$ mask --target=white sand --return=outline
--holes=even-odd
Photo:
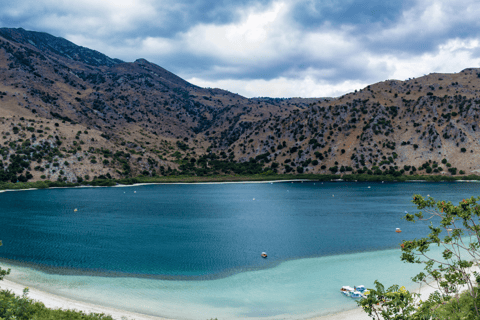
[[[47,307],[53,309],[70,309],[80,311],[87,313],[103,313],[111,316],[115,319],[121,320],[123,319],[134,320],[165,320],[165,318],[156,317],[117,309],[88,303],[74,300],[52,294],[33,288],[29,288],[29,292],[28,297],[36,301],[42,302]],[[0,282],[0,289],[4,290],[5,289],[9,290],[17,295],[22,296],[25,286],[5,279]]]
[[[28,297],[34,300],[42,302],[46,307],[54,309],[73,309],[78,311],[82,311],[86,313],[103,313],[111,316],[115,319],[122,320],[166,320],[166,318],[151,316],[98,305],[88,303],[74,300],[46,292],[33,288],[29,288],[29,292]],[[352,310],[311,318],[311,320],[341,320],[345,319],[350,320],[370,320],[367,314],[360,308],[357,308]],[[5,279],[0,282],[0,289],[6,289],[11,291],[17,295],[22,296],[25,286]],[[425,285],[420,289],[415,291],[421,294],[420,300],[426,300],[431,293],[436,290],[433,288]]]

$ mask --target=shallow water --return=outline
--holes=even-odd
[[[410,224],[401,219],[405,211],[414,210],[410,200],[414,193],[455,201],[478,194],[480,185],[472,183],[318,183],[307,183],[174,185],[157,185],[116,188],[63,189],[0,193],[1,237],[5,245],[0,249],[0,257],[22,263],[25,267],[14,267],[13,280],[77,299],[150,314],[176,318],[203,319],[214,317],[225,319],[250,317],[301,318],[353,308],[355,303],[337,292],[342,285],[372,285],[377,278],[386,284],[397,283],[408,286],[409,280],[420,269],[400,262],[398,246],[401,240],[425,235],[423,224]],[[258,256],[263,250],[270,254],[266,260]],[[401,235],[394,232],[396,227],[403,228]]]

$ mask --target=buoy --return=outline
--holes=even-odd
[[[395,232],[397,233],[401,233],[402,232],[400,228],[396,228]]]
[[[77,212],[78,211],[76,207],[74,210],[74,212]]]
[[[371,188],[369,185],[368,188]]]
[[[252,199],[255,200],[255,198]]]
[[[334,195],[331,196],[334,197]]]
[[[133,192],[136,193],[136,191]]]

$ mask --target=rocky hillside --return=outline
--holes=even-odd
[[[434,74],[406,81],[388,80],[337,98],[296,99],[247,98],[219,89],[201,88],[187,82],[164,69],[143,59],[128,63],[44,33],[2,28],[0,34],[0,181],[51,180],[74,181],[97,178],[117,178],[141,175],[171,175],[175,174],[202,175],[231,173],[244,174],[267,172],[316,173],[349,172],[376,174],[468,174],[480,171],[478,163],[480,129],[478,125],[479,109],[480,69],[468,69],[456,74]]]

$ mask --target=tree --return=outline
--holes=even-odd
[[[377,319],[405,319],[445,319],[445,310],[449,312],[448,318],[455,319],[480,319],[480,290],[477,285],[480,281],[480,273],[471,269],[480,258],[480,197],[476,198],[464,199],[457,205],[444,201],[435,201],[432,197],[424,198],[419,195],[414,195],[413,202],[421,212],[414,214],[406,214],[404,218],[409,222],[430,221],[429,233],[426,237],[403,242],[401,260],[407,263],[424,264],[424,270],[411,279],[415,282],[433,286],[436,290],[427,301],[418,301],[419,295],[393,286],[385,290],[382,284],[375,281],[376,289],[372,289],[366,299],[357,302],[371,317]],[[430,251],[430,245],[441,248],[442,258],[436,258]],[[463,295],[459,294],[462,290],[466,291]]]

